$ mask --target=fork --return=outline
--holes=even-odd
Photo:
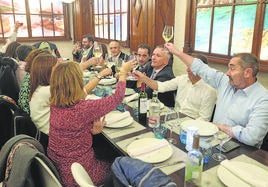
[[[128,142],[128,143],[124,145],[125,148],[129,145],[134,141],[142,138],[141,137],[140,135],[138,136],[133,139],[129,140],[131,142]]]
[[[157,165],[154,167],[161,168],[166,167],[174,165],[185,162],[183,160],[179,160],[179,161],[172,162],[161,165]]]

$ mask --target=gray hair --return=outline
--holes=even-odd
[[[234,57],[236,57],[240,58],[240,62],[242,67],[245,68],[251,68],[253,71],[252,76],[255,77],[256,77],[259,71],[259,63],[258,59],[255,55],[248,53],[237,53],[239,54],[235,54]]]
[[[159,45],[155,47],[158,48],[159,48],[163,51],[161,52],[165,52],[164,53],[167,57],[169,60],[171,57],[171,53],[166,49],[165,48],[163,45]]]

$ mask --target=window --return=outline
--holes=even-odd
[[[188,12],[193,12],[195,13],[190,15],[188,24],[190,25],[189,35],[187,35],[185,43],[188,44],[188,48],[186,52],[200,53],[204,53],[208,55],[208,57],[213,58],[213,62],[226,64],[235,53],[244,52],[249,52],[254,54],[260,58],[261,62],[261,70],[268,71],[268,0],[191,0]]]
[[[67,14],[65,13],[67,9],[67,5],[63,4],[61,0],[0,0],[0,37],[4,38],[8,37],[12,32],[13,26],[16,21],[23,23],[23,25],[18,33],[18,37],[25,40],[39,40],[42,38],[62,38],[70,34],[66,34],[67,30],[69,33],[68,25],[64,25],[67,23],[66,19],[68,20]]]
[[[128,27],[128,1],[126,0],[94,0],[94,16],[95,34],[95,38],[98,38],[104,41],[117,40],[123,42],[121,43],[126,43],[127,39]]]

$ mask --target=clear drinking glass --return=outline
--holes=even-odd
[[[101,57],[103,53],[102,48],[100,44],[94,44],[93,51],[94,57],[96,57],[100,58]]]
[[[170,135],[168,139],[167,139],[171,144],[175,144],[178,142],[172,137],[173,129],[173,128],[179,125],[179,115],[177,111],[173,108],[169,108],[169,109],[165,117],[165,124],[169,127],[170,131]]]
[[[220,141],[219,147],[220,147],[219,153],[214,153],[212,156],[213,159],[220,162],[228,158],[226,156],[222,154],[222,147],[224,144],[225,143],[230,140],[230,137],[228,136],[222,135],[221,132],[219,132],[215,134],[214,137]]]
[[[162,33],[162,36],[166,43],[170,41],[173,37],[173,33],[174,35],[173,30],[173,26],[167,25],[166,24]]]

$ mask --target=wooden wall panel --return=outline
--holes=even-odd
[[[93,10],[93,0],[76,0],[73,4],[73,23],[74,23],[73,27],[74,31],[74,41],[81,41],[84,34],[90,34],[94,35],[94,29]]]
[[[139,44],[146,43],[150,45],[152,49],[157,45],[164,44],[164,40],[162,38],[162,32],[165,24],[174,25],[175,5],[175,0],[129,0],[129,13],[130,11],[129,20],[129,42],[129,46],[131,51],[136,51]],[[73,5],[74,41],[81,40],[83,34],[89,33],[94,34],[93,4],[93,0],[76,0]]]
[[[129,36],[130,42],[130,49],[132,50],[136,50],[138,45],[142,43],[148,43],[148,39],[147,41],[148,35],[148,19],[147,21],[148,15],[148,1],[152,1],[150,0],[130,0],[130,38]]]
[[[146,43],[150,45],[152,49],[156,46],[164,43],[164,40],[162,38],[162,32],[165,24],[174,25],[175,4],[175,0],[130,0],[130,50],[136,50],[138,45],[142,43]]]

